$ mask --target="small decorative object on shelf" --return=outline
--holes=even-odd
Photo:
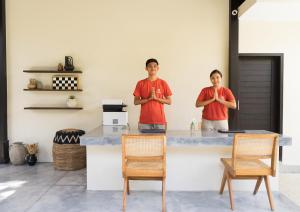
[[[28,165],[32,166],[35,165],[35,164],[37,161],[36,153],[38,152],[38,144],[36,143],[32,144],[27,144],[26,146],[28,153],[26,157],[26,162],[27,160]]]
[[[44,85],[44,87],[45,90],[50,90],[51,88],[52,87],[48,84]]]
[[[37,87],[37,80],[35,79],[30,79],[29,82],[28,86],[27,84],[28,89],[36,89]]]
[[[25,157],[27,153],[27,151],[23,143],[21,142],[13,142],[9,147],[9,154],[10,162],[14,165],[23,165],[25,162]]]
[[[41,81],[37,80],[37,89],[43,89],[43,85]]]
[[[64,64],[60,63],[58,65],[57,71],[62,72],[64,70],[63,65]]]
[[[74,70],[73,59],[71,56],[65,56],[65,64],[64,69],[67,71],[73,71]]]
[[[53,86],[53,90],[77,90],[78,88],[78,81],[76,76],[68,76],[56,75],[58,76],[53,76],[52,79]]]
[[[72,108],[76,107],[77,103],[77,98],[76,100],[75,96],[72,95],[68,97],[70,98],[67,99],[67,106],[71,108]]]

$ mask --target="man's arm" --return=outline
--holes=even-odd
[[[138,105],[148,103],[146,102],[150,101],[150,98],[146,99],[141,99],[141,97],[139,97],[135,96],[134,99],[134,105]]]
[[[164,98],[158,98],[156,97],[153,99],[163,104],[166,104],[171,105],[172,101],[171,96],[167,96],[167,97],[163,99]]]
[[[154,100],[157,101],[162,104],[166,104],[171,105],[172,101],[171,100],[171,96],[167,96],[164,98],[158,98],[155,93],[155,91],[153,88],[151,91],[151,95],[150,100]]]

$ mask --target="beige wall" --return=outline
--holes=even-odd
[[[187,129],[193,117],[200,119],[201,110],[194,108],[195,100],[201,88],[210,85],[209,74],[212,69],[217,68],[224,72],[224,82],[227,86],[228,36],[228,1],[222,0],[154,0],[150,1],[142,0],[129,0],[125,1],[109,0],[8,0],[7,5],[7,42],[9,138],[11,142],[20,141],[27,142],[39,142],[40,148],[39,161],[52,161],[51,150],[53,137],[56,130],[72,127],[83,129],[87,131],[100,125],[101,119],[100,101],[104,98],[122,98],[128,105],[130,125],[136,127],[139,115],[139,107],[133,105],[132,93],[137,81],[147,76],[144,67],[145,60],[151,57],[157,58],[161,64],[160,76],[168,82],[174,94],[172,106],[166,106],[166,114],[170,129]],[[30,77],[34,77],[48,83],[51,75],[36,75],[26,74],[21,71],[39,66],[48,67],[55,67],[58,62],[63,62],[65,55],[72,55],[76,66],[83,70],[81,81],[84,92],[75,94],[85,109],[81,111],[26,111],[22,108],[37,103],[51,104],[64,103],[69,93],[39,93],[22,91]]]
[[[289,164],[300,164],[300,145],[299,122],[300,118],[299,105],[300,101],[299,98],[300,82],[299,84],[300,74],[299,52],[300,50],[300,22],[268,22],[246,21],[240,21],[240,34],[239,53],[284,53],[284,70],[283,113],[283,133],[293,138],[293,146],[284,148],[283,157],[283,162]]]

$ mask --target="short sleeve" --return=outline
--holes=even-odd
[[[235,100],[235,98],[231,90],[227,88],[226,91],[226,99],[227,101],[231,101]]]
[[[199,101],[204,101],[205,99],[206,93],[205,89],[202,89],[197,99],[197,103]]]
[[[172,95],[172,91],[171,90],[166,82],[164,82],[164,96],[167,97]]]
[[[136,97],[141,97],[141,91],[140,93],[141,88],[140,90],[141,86],[140,84],[142,83],[138,82],[134,91],[133,95]]]

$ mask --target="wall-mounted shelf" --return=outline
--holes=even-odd
[[[25,91],[54,91],[58,92],[56,91],[65,92],[67,91],[72,92],[79,92],[84,91],[82,89],[70,90],[61,90],[47,89],[22,89]]]
[[[55,106],[51,107],[47,106],[38,106],[34,107],[24,107],[25,110],[81,110],[84,108],[80,107],[63,107],[65,106],[59,107]]]
[[[63,74],[67,74],[78,73],[78,74],[83,72],[80,70],[69,71],[65,71],[49,70],[23,70],[23,72],[28,73],[52,73]]]
[[[55,77],[60,76],[64,76],[65,74],[69,74],[65,76],[68,76],[72,74],[81,74],[82,72],[81,70],[67,71],[60,71],[48,69],[41,68],[40,70],[36,69],[37,70],[23,70],[24,73],[28,73],[45,74],[50,73],[52,76],[52,80],[55,75]],[[81,110],[84,108],[82,107],[68,107],[65,105],[57,105],[59,106],[51,105],[43,105],[45,106],[39,105],[38,106],[34,106],[24,107],[24,110]],[[53,91],[56,92],[80,92],[84,91],[82,89],[70,90],[58,90],[51,88],[46,88],[48,89],[43,88],[33,89],[24,88],[23,91],[40,92],[44,91],[49,92]],[[76,88],[78,88],[78,84],[77,83]],[[67,80],[71,80],[73,79],[69,79]],[[76,78],[78,78],[77,75]]]

